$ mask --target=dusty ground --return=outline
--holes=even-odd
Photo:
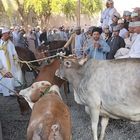
[[[29,116],[30,118],[30,113],[24,116],[21,116],[20,113],[16,98],[14,97],[4,97],[0,95],[0,118],[2,125],[3,135],[3,139],[6,140],[26,140],[26,129],[28,124]],[[92,136],[91,129],[90,120],[89,116],[85,113],[84,108],[85,107],[76,104],[73,99],[72,93],[71,92],[68,96],[68,104],[70,108],[72,120],[72,126],[73,126],[72,130],[73,136],[73,140],[92,140]],[[113,120],[111,119],[108,126],[106,130],[105,140],[140,140],[140,123],[134,124],[131,123],[127,121],[117,120]],[[65,97],[63,95],[64,99],[65,101]]]

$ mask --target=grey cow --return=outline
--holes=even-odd
[[[65,59],[62,65],[59,70],[58,74],[59,76],[67,78],[69,82],[73,85],[74,91],[75,100],[79,103],[85,105],[85,111],[90,114],[91,120],[94,140],[98,140],[97,135],[97,131],[99,119],[99,115],[102,117],[101,122],[101,132],[99,140],[103,140],[105,132],[106,127],[110,118],[119,119],[127,119],[133,121],[140,121],[140,59],[129,59],[109,60],[105,60],[99,61],[91,59],[81,66],[76,59]]]

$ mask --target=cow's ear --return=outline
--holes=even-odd
[[[87,58],[83,58],[85,59],[82,59],[78,62],[81,66],[85,64],[86,63],[88,59]]]
[[[72,64],[72,62],[70,61],[65,61],[64,64],[65,67],[70,68]]]

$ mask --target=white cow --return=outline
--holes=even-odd
[[[103,140],[105,132],[106,127],[110,118],[119,119],[127,119],[133,121],[140,121],[140,59],[126,59],[110,60],[106,60],[98,61],[92,59],[88,61],[82,66],[78,63],[78,61],[74,59],[65,59],[63,63],[58,72],[59,76],[67,78],[68,80],[73,86],[75,92],[74,94],[78,103],[85,105],[86,112],[90,114],[92,126],[94,140],[98,140],[97,135],[97,128],[99,120],[99,116],[102,116],[101,123],[101,129],[100,140]]]

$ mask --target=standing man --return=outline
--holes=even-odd
[[[14,45],[17,46],[18,46],[19,35],[20,27],[18,26],[16,26],[13,31],[12,33],[13,41]]]
[[[88,46],[85,52],[88,58],[92,58],[94,59],[101,60],[106,59],[106,56],[109,51],[110,51],[110,47],[108,45],[105,40],[101,39],[101,37],[100,37],[102,32],[100,28],[98,27],[97,27],[93,29],[92,34],[92,39],[89,41],[92,41],[88,43]]]
[[[39,39],[41,44],[42,42],[43,44],[43,41],[46,46],[48,42],[47,35],[47,31],[45,27],[42,31],[42,34],[41,32]]]
[[[14,94],[15,93],[11,92],[12,91],[13,91],[14,91],[14,90],[16,86],[20,86],[21,85],[17,85],[20,83],[16,83],[15,79],[16,78],[17,79],[22,83],[23,82],[22,79],[22,75],[21,70],[18,64],[15,60],[18,58],[15,48],[14,44],[11,42],[9,38],[10,38],[10,30],[6,28],[2,29],[2,36],[0,40],[0,60],[3,66],[3,70],[7,72],[10,72],[15,78],[11,78],[10,79],[3,76],[4,75],[1,71],[0,77],[1,81],[0,79],[1,84],[8,86],[6,87],[10,88],[8,90],[7,88],[6,88],[1,85],[0,86],[0,93],[3,93],[3,96],[9,96]],[[10,89],[11,90],[10,92],[9,90]],[[10,77],[12,77],[11,75]]]
[[[65,45],[64,48],[68,48],[69,46],[70,45],[71,45],[72,53],[75,53],[77,58],[79,58],[83,57],[83,46],[85,41],[85,37],[84,36],[81,32],[81,26],[80,28],[79,26],[75,28],[75,33],[72,34],[70,38]]]
[[[63,26],[62,26],[60,27],[59,28],[59,33],[60,37],[59,40],[68,41],[68,37],[65,31]]]
[[[113,0],[107,0],[106,5],[106,9],[102,12],[101,17],[101,23],[103,28],[106,24],[107,25],[110,26],[112,23],[112,18],[114,13],[118,11],[114,8],[114,4]]]

